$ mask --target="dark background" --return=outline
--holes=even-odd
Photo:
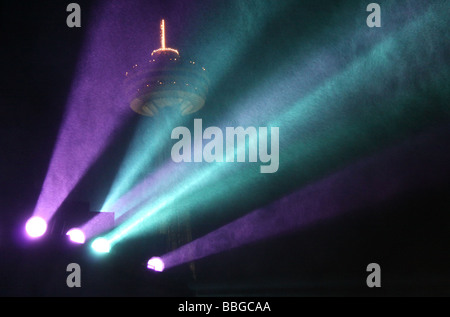
[[[164,238],[157,236],[136,239],[120,247],[107,257],[93,257],[84,249],[70,246],[56,234],[50,235],[37,242],[29,243],[21,240],[23,224],[33,211],[50,161],[76,65],[87,27],[70,29],[65,26],[67,1],[1,1],[1,23],[0,150],[0,296],[168,296],[221,295],[295,296],[328,295],[345,296],[450,295],[450,263],[448,243],[450,236],[450,185],[448,181],[407,192],[373,206],[368,210],[355,210],[341,217],[320,222],[303,230],[224,252],[196,262],[196,279],[186,265],[174,268],[163,274],[150,273],[145,267],[149,248],[157,251]],[[412,155],[423,154],[418,160],[428,164],[450,158],[450,127],[445,126],[437,131],[430,147],[412,150]],[[193,228],[193,237],[198,237],[250,210],[233,205],[235,214],[197,223]],[[382,269],[382,289],[369,289],[365,284],[367,263],[378,262]],[[82,270],[82,288],[70,290],[66,285],[66,265],[72,262],[80,263]],[[77,1],[82,6],[83,24],[96,17],[91,12],[95,1]],[[260,205],[294,189],[294,185],[290,183],[279,188],[255,205]],[[448,167],[440,171],[444,175],[450,175]],[[165,4],[158,8],[163,11]]]

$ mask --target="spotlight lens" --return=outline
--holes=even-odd
[[[81,244],[85,243],[85,235],[82,230],[81,230],[77,228],[72,228],[74,229],[70,229],[66,234],[73,243]]]
[[[158,257],[152,257],[148,262],[147,266],[149,270],[150,269],[158,272],[162,272],[164,269],[164,263],[162,259]]]
[[[32,238],[37,238],[43,236],[47,229],[47,224],[45,220],[43,218],[35,216],[29,219],[26,224],[25,229],[28,235]]]
[[[111,247],[111,246],[108,240],[104,238],[98,238],[94,240],[91,246],[93,250],[99,253],[107,253],[110,251]]]

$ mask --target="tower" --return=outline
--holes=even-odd
[[[149,60],[143,64],[135,64],[130,71],[126,72],[126,79],[125,81],[127,94],[132,110],[141,115],[153,117],[164,107],[174,107],[178,108],[181,115],[187,115],[198,111],[204,106],[206,97],[208,90],[208,79],[206,75],[206,69],[194,61],[189,60],[184,60],[176,49],[166,47],[166,41],[165,22],[163,19],[160,25],[161,30],[160,41],[162,46],[152,52]]]
[[[176,109],[182,115],[187,115],[197,112],[204,106],[208,89],[209,82],[206,73],[206,69],[194,61],[183,59],[178,50],[166,46],[166,29],[165,20],[161,20],[160,29],[160,48],[153,50],[149,60],[142,64],[136,64],[126,73],[125,86],[130,108],[135,112],[143,116],[156,117],[160,111],[166,107]],[[175,216],[162,226],[159,231],[166,237],[166,251],[173,250],[192,241],[191,223],[188,209],[183,212],[175,210]],[[195,266],[193,262],[188,265],[194,279],[196,278]],[[162,157],[161,162],[166,158]]]

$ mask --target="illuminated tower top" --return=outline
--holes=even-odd
[[[161,20],[161,26],[160,24],[161,33],[160,37],[161,43],[161,47],[158,49],[154,50],[151,54],[152,55],[164,52],[172,52],[179,56],[179,52],[175,49],[166,47],[165,28],[165,19]]]
[[[131,70],[125,73],[126,78],[125,82],[127,98],[129,98],[132,110],[141,115],[153,117],[163,108],[168,107],[178,108],[183,116],[196,112],[204,106],[208,90],[209,82],[205,68],[192,60],[181,58],[178,50],[166,46],[165,20],[161,20],[160,29],[160,41],[161,47],[155,50],[151,54],[151,58],[145,63],[139,64],[134,64]]]

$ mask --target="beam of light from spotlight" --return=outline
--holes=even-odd
[[[142,181],[144,177],[149,174],[151,169],[154,168],[154,157],[160,153],[164,146],[163,138],[161,134],[170,135],[169,125],[161,121],[149,123],[144,121],[148,118],[143,118],[139,123],[135,136],[131,142],[126,156],[122,162],[109,192],[101,209],[105,211],[113,211],[117,213],[117,217],[122,212],[123,208],[116,208],[122,204],[119,200],[124,201],[123,196],[135,186],[137,182]]]
[[[200,9],[207,10],[201,19],[189,19],[191,34],[182,38],[178,39],[179,47],[186,47],[187,52],[194,52],[197,59],[206,62],[210,76],[211,90],[220,89],[220,81],[229,74],[229,72],[238,67],[241,61],[242,56],[269,26],[271,21],[278,19],[280,14],[299,3],[295,0],[286,0],[288,1],[270,2],[272,3],[262,1],[248,2],[236,1],[225,4],[218,4],[215,2],[210,2]]]
[[[106,235],[111,243],[116,243],[124,238],[145,232],[151,227],[162,221],[166,220],[177,210],[182,210],[188,206],[192,205],[195,200],[191,201],[192,197],[196,197],[200,200],[205,199],[204,196],[209,197],[216,195],[223,195],[222,191],[209,192],[208,187],[215,182],[219,182],[225,178],[230,171],[226,165],[217,163],[212,166],[198,165],[189,167],[191,174],[183,178],[181,182],[177,183],[169,193],[159,196],[155,199],[149,198],[143,199],[141,204],[137,205],[134,210],[128,212],[122,217],[126,220],[119,218],[118,221],[119,225]],[[235,150],[236,157],[242,151],[246,151],[251,143],[247,143]],[[248,182],[255,179],[255,173],[245,178]],[[242,165],[237,168],[242,172]],[[197,193],[203,193],[199,197]],[[164,213],[160,213],[163,209]],[[181,200],[184,203],[180,204]]]
[[[135,45],[124,45],[123,40],[129,38],[130,29],[121,30],[117,22],[123,12],[131,9],[126,6],[106,3],[101,6],[96,15],[96,22],[90,26],[93,30],[82,55],[83,63],[80,63],[67,106],[66,113],[39,198],[33,214],[42,216],[48,220],[70,193],[87,170],[103,151],[110,139],[112,134],[121,123],[118,117],[122,117],[119,97],[115,100],[108,92],[117,91],[119,81],[115,75],[124,73],[117,70],[118,60],[124,60],[123,56],[132,51],[135,56]],[[271,6],[266,5],[266,9],[261,11],[248,23],[235,23],[234,26],[241,31],[236,34],[250,40],[250,35],[256,36],[255,27],[263,23],[268,15],[273,15],[276,10]],[[238,50],[236,45],[227,45],[228,55],[237,55]],[[145,31],[133,36],[134,41],[144,43]],[[223,68],[221,73],[225,73],[224,60],[231,60],[227,57],[215,66]],[[228,39],[235,44],[245,42],[238,39],[237,35]],[[112,40],[103,35],[112,34],[116,35]],[[254,25],[252,30],[244,29],[250,25]],[[135,19],[137,25],[143,21]]]
[[[407,136],[412,130],[426,128],[432,124],[438,124],[448,119],[450,109],[441,106],[440,102],[429,104],[424,103],[423,97],[426,93],[437,96],[444,101],[449,92],[447,82],[449,75],[449,67],[442,67],[445,57],[440,50],[429,51],[429,47],[439,47],[444,51],[449,45],[448,41],[438,35],[439,31],[447,28],[448,24],[439,19],[440,5],[433,6],[422,15],[376,45],[365,57],[358,58],[343,71],[320,86],[313,93],[306,96],[273,120],[271,124],[277,125],[283,122],[295,126],[294,119],[300,116],[308,120],[298,127],[294,134],[304,131],[305,137],[298,138],[287,151],[286,156],[293,156],[297,151],[309,151],[304,145],[315,138],[320,137],[318,133],[310,134],[308,126],[327,119],[334,122],[333,126],[324,127],[322,134],[334,135],[325,142],[321,142],[321,147],[325,152],[340,147],[336,140],[352,139],[352,143],[358,141],[368,149],[373,148],[382,140],[395,139],[399,140]],[[422,73],[419,81],[412,80],[414,71]],[[354,91],[365,92],[370,98],[355,95]],[[407,81],[402,78],[412,78]],[[385,99],[387,94],[391,99]],[[420,62],[416,57],[421,56]]]
[[[383,106],[387,108],[383,112],[386,116],[378,121],[378,109],[372,108],[362,110],[352,109],[342,119],[336,120],[339,109],[335,109],[333,116],[329,115],[329,109],[338,106],[345,109],[345,102],[340,101],[337,95],[351,95],[350,90],[362,91],[366,80],[361,80],[355,85],[355,77],[362,73],[378,76],[389,73],[388,69],[392,70],[395,76],[403,76],[401,67],[396,73],[395,61],[377,69],[379,55],[389,55],[393,56],[397,53],[414,60],[410,52],[423,53],[409,36],[411,34],[421,34],[420,29],[446,29],[444,24],[435,19],[435,12],[426,12],[424,16],[400,30],[396,36],[412,40],[403,43],[407,50],[397,46],[387,45],[383,42],[375,46],[372,51],[367,54],[365,60],[358,59],[344,71],[321,86],[286,112],[275,118],[271,125],[295,128],[283,130],[284,136],[293,140],[288,148],[283,151],[283,159],[284,169],[290,168],[289,174],[296,173],[305,175],[305,179],[310,179],[307,175],[313,171],[323,169],[322,157],[334,157],[336,162],[343,158],[342,149],[349,147],[358,150],[361,154],[368,153],[375,148],[380,148],[379,134],[386,135],[385,139],[403,137],[409,133],[412,127],[426,128],[429,122],[423,120],[424,116],[417,116],[416,120],[409,119],[405,128],[403,121],[399,120],[399,105],[407,105],[401,111],[406,114],[417,107],[411,100],[421,100],[422,92],[415,90],[412,85],[403,87],[403,94],[409,93],[405,101],[402,94],[396,95]],[[433,87],[434,92],[445,96],[448,92],[445,87],[447,73],[438,71],[430,71],[431,75],[423,73],[423,79]],[[244,177],[233,180],[227,188],[227,194],[253,185]],[[317,127],[317,117],[322,119],[325,115],[333,118],[334,126]],[[448,109],[439,109],[441,103],[437,103],[434,110],[444,120],[449,117]],[[432,46],[445,48],[445,40],[435,37],[432,41],[428,40]],[[209,202],[215,202],[221,195],[205,195]],[[368,113],[374,113],[369,122],[361,121],[361,114],[368,119]],[[412,63],[412,69],[404,70],[405,76],[416,67],[421,67]],[[425,108],[420,103],[421,109],[416,109],[428,113],[432,110]],[[378,133],[372,136],[367,132],[378,129]],[[389,85],[385,87],[381,84],[386,93],[390,90]],[[440,55],[434,53],[434,57],[428,56],[427,61]],[[313,133],[309,132],[321,129],[323,133]],[[379,100],[377,107],[381,105],[383,100]],[[440,64],[437,58],[435,68]],[[388,44],[393,43],[389,37]],[[403,63],[409,63],[407,58]],[[359,134],[352,134],[355,130]],[[362,64],[371,66],[362,67]],[[211,186],[216,185],[212,181]],[[425,36],[430,33],[424,32]],[[371,60],[377,61],[372,64]]]
[[[26,222],[25,226],[25,230],[29,237],[34,238],[38,238],[44,235],[47,230],[47,222],[42,218],[37,216],[33,216]]]
[[[132,176],[142,174],[142,171],[140,167],[141,164],[136,164],[136,162],[142,161],[144,165],[149,162],[152,155],[144,155],[142,152],[142,148],[140,145],[135,152],[138,155],[131,155],[130,159],[126,158],[121,168],[121,171],[113,184],[112,189],[104,205],[101,209],[104,210],[115,210],[117,197],[124,193],[137,178]],[[257,16],[251,13],[255,11],[250,10],[248,17],[254,16],[251,20],[242,25],[238,23],[232,25],[240,31],[234,34],[238,36],[229,37],[228,42],[239,43],[250,43],[257,35],[259,30],[263,29],[262,25],[266,24],[268,19],[270,20],[269,16],[274,16],[278,10],[282,10],[280,5],[278,9],[272,7],[268,8],[266,4],[266,9],[260,10]],[[216,74],[215,78],[220,78],[219,73],[225,73],[224,60],[230,61],[230,56],[236,56],[243,48],[239,49],[234,45],[229,45],[223,46],[224,43],[222,38],[221,42],[222,50],[226,47],[228,50],[228,57],[222,58],[222,62],[210,69]],[[155,147],[147,145],[145,148],[155,153]],[[150,139],[154,140],[160,139],[157,137],[160,133],[155,134],[153,133]],[[247,41],[240,41],[237,37],[244,36]],[[216,70],[218,66],[224,68],[222,72]],[[142,139],[142,134],[137,136]],[[132,162],[132,164],[126,164],[126,162]],[[120,211],[116,214],[120,217]],[[217,56],[217,52],[213,55]],[[134,146],[129,147],[134,149]],[[265,12],[264,15],[260,13]]]
[[[115,223],[115,219],[114,213],[110,212],[100,212],[87,222],[82,225],[80,229],[84,232],[86,239],[89,239],[98,235],[114,227]]]
[[[334,96],[337,101],[339,94],[346,95],[354,89],[358,90],[362,90],[364,81],[354,79],[359,78],[363,70],[372,75],[374,74],[378,77],[389,76],[389,71],[382,64],[388,61],[379,57],[395,53],[395,49],[400,48],[392,44],[392,36],[384,40],[379,44],[374,46],[370,52],[349,65],[347,69],[317,88],[317,90],[304,99],[308,102],[301,102],[302,108],[295,104],[294,109],[289,109],[286,116],[286,112],[282,112],[283,126],[287,126],[284,122],[290,122],[294,128],[298,124],[297,120],[305,125],[313,116],[304,115],[305,106],[311,109],[310,114],[315,111],[327,113],[324,109],[329,106],[328,102],[327,95]],[[204,189],[212,185],[218,174],[214,170],[220,169],[219,164],[215,164],[203,171],[207,174],[197,173],[195,179],[190,178],[186,180],[186,186],[181,185],[174,189],[173,193],[168,193],[162,198],[157,200],[153,207],[142,205],[149,209],[137,213],[134,221],[130,223],[125,223],[121,226],[122,233],[117,236],[122,237],[132,232],[134,228],[138,226],[142,227],[147,217],[154,216],[162,207],[167,208],[175,199],[179,199],[187,193],[194,193],[190,189],[200,186],[204,186]],[[401,29],[394,35],[401,38],[411,50],[417,49],[417,45],[409,35],[419,31],[422,23],[432,23],[436,21],[434,14],[428,12],[423,17]],[[315,140],[316,145],[310,143],[307,152],[311,153],[311,149],[318,148],[330,143],[326,141],[328,137],[326,133]],[[289,160],[284,162],[289,166],[294,162],[299,162],[300,150],[305,149],[304,145],[303,147],[292,149],[293,154]],[[341,93],[335,89],[331,91],[330,87],[336,86],[349,75],[352,77],[351,82],[344,82],[347,87],[341,87]],[[235,186],[234,191],[245,185],[249,184],[244,177],[240,177],[238,182],[239,186]],[[360,141],[361,145],[367,141],[362,133],[363,138],[359,139],[355,138],[354,143],[356,146]],[[398,112],[392,114],[393,119],[398,120]],[[212,196],[206,194],[204,199],[212,200]],[[346,135],[355,128],[353,127],[343,133]],[[348,143],[349,139],[341,139],[338,141]],[[392,132],[396,132],[394,124],[390,128]],[[309,154],[303,159],[310,160]],[[201,185],[205,180],[209,180],[206,184]],[[432,37],[431,40],[436,42],[436,38]],[[388,63],[392,68],[396,65]],[[366,65],[366,67],[361,68],[361,65]],[[382,66],[379,70],[376,66]],[[405,55],[411,58],[410,54]],[[216,191],[222,194],[223,191]],[[398,73],[393,75],[398,77]],[[347,121],[342,121],[343,125]],[[364,130],[364,126],[359,128]],[[226,191],[230,191],[229,186]],[[443,24],[438,25],[442,28]],[[334,146],[338,147],[339,143]]]
[[[164,206],[168,206],[184,193],[189,190],[193,190],[200,179],[194,174],[199,171],[201,167],[179,164],[169,161],[130,190],[114,203],[110,205],[108,210],[113,210],[115,217],[114,224],[124,223],[126,219],[130,218],[130,214],[139,212],[146,215],[144,218],[154,214]],[[83,226],[83,230],[90,232],[94,230],[98,233],[113,228],[113,223],[108,226],[103,226],[103,230],[95,230],[102,222],[97,219],[103,215],[99,214]],[[128,220],[128,229],[114,236],[111,240],[113,242],[136,226],[143,222],[137,216],[132,219]],[[171,197],[166,197],[163,192],[172,192]],[[162,199],[156,199],[159,197],[165,197]],[[203,173],[202,177],[208,176]],[[122,224],[121,229],[126,225]]]
[[[187,186],[180,185],[175,187],[173,191],[168,193],[161,199],[154,199],[157,201],[149,204],[142,204],[142,209],[140,212],[136,212],[136,217],[133,217],[133,221],[123,223],[118,230],[123,232],[115,237],[123,237],[139,228],[140,231],[147,221],[145,219],[151,216],[153,216],[163,208],[168,208],[177,199],[187,197],[189,204],[199,201],[211,200],[218,193],[223,193],[223,190],[211,191],[209,187],[213,187],[214,183],[213,180],[217,180],[214,170],[219,170],[224,167],[216,164],[207,168],[206,167],[202,173],[196,174],[198,179],[192,178],[186,179],[185,183]],[[329,143],[321,141],[321,139],[328,139],[327,133],[316,138],[315,145],[309,141],[308,147],[302,146],[297,149],[292,149],[294,156],[286,163],[293,162],[300,164],[298,157],[300,151],[304,149],[306,154],[300,156],[306,161],[306,163],[311,161],[311,157],[314,153],[314,149],[323,148],[323,145]],[[315,95],[315,97],[309,100],[308,105],[315,109],[325,109],[327,105],[325,101],[321,105],[319,96]],[[303,117],[303,113],[297,111],[286,121],[290,123],[295,123],[295,118],[302,119],[300,122],[306,123],[308,119],[312,119],[312,117],[305,116]],[[245,176],[234,180],[236,180],[233,192],[237,191],[245,185],[245,186],[249,185],[249,182],[245,181]],[[193,193],[196,191],[189,191],[193,188],[207,189],[206,191],[202,191],[204,199],[199,199],[196,195],[192,195],[195,199],[189,198],[189,193]],[[323,92],[328,90],[322,88],[331,86],[329,81],[324,86],[317,88]],[[373,54],[368,54],[368,60],[364,62],[370,66],[370,59],[373,58]],[[345,88],[350,91],[352,89],[351,85]],[[256,177],[250,178],[254,181],[260,178]],[[335,95],[336,91],[331,91],[331,95]],[[340,141],[348,142],[349,138],[345,140],[341,139]],[[367,141],[355,139],[355,142]],[[337,77],[336,82],[343,78],[341,77]],[[227,192],[232,190],[228,187],[227,187]],[[376,46],[375,50],[380,48],[380,46]],[[374,70],[369,68],[369,73]],[[385,48],[393,48],[389,46],[385,46]],[[209,181],[202,185],[205,180]],[[208,179],[209,175],[211,175],[211,179]],[[352,74],[356,76],[358,74]],[[231,195],[226,197],[232,197]]]
[[[288,104],[306,94],[341,68],[345,68],[352,59],[362,54],[388,34],[393,32],[413,18],[413,14],[421,12],[424,5],[417,1],[404,6],[387,2],[382,4],[384,10],[390,12],[383,17],[385,24],[381,33],[361,26],[361,21],[353,18],[358,6],[364,11],[367,4],[349,5],[344,6],[331,17],[326,15],[327,22],[318,28],[301,30],[301,22],[294,23],[290,20],[283,22],[277,22],[281,30],[274,28],[274,21],[282,21],[289,16],[290,11],[296,12],[299,3],[295,2],[283,1],[283,6],[276,6],[271,14],[264,14],[260,17],[266,19],[265,23],[261,22],[258,18],[250,19],[251,26],[240,26],[249,31],[243,32],[232,32],[249,39],[240,41],[246,44],[245,49],[240,47],[237,51],[241,53],[240,61],[225,67],[230,71],[243,72],[239,75],[257,87],[252,94],[246,94],[245,98],[262,100],[261,104],[243,107],[240,98],[240,91],[232,94],[233,104],[226,104],[227,114],[231,113],[235,120],[240,123],[243,119],[252,121],[251,125],[270,116],[279,117],[280,103]],[[240,67],[244,64],[251,64],[251,60],[261,60],[260,64],[253,63],[254,67],[261,67],[266,71],[260,74],[252,71],[247,74]],[[265,35],[269,31],[274,32],[278,31],[282,36],[275,37],[279,40],[278,45],[267,45],[268,41]],[[210,42],[219,41],[217,50],[227,50],[233,46],[223,45],[222,37],[214,39],[205,38]],[[207,49],[200,52],[206,54],[204,60],[216,55],[205,42]],[[264,4],[258,11],[245,12],[250,16],[256,12],[265,12]],[[213,82],[221,76],[212,71],[211,78]],[[223,59],[213,59],[224,66]],[[230,54],[229,59],[233,61],[238,57]],[[267,92],[275,92],[271,98]],[[306,4],[307,11],[312,9]],[[265,29],[269,24],[271,29]],[[330,38],[330,34],[336,35]]]
[[[130,114],[122,105],[122,97],[117,92],[117,88],[122,86],[121,69],[116,60],[122,60],[125,53],[121,48],[119,38],[111,39],[101,36],[106,33],[118,34],[122,32],[121,27],[112,22],[121,12],[114,7],[112,10],[99,10],[96,21],[90,28],[89,37],[83,47],[68,100],[66,106],[66,110],[43,185],[33,214],[49,220],[80,180],[89,168],[103,152],[117,131],[127,119]]]
[[[136,133],[138,140],[133,141],[138,146],[130,145],[130,153],[124,161],[104,205],[101,210],[112,210],[113,206],[120,195],[123,195],[139,178],[135,176],[142,175],[142,166],[148,166],[155,154],[158,153],[158,140],[162,138],[160,129],[148,129],[151,133],[148,138],[144,137],[141,133]],[[258,34],[258,30],[263,29],[262,25],[268,20],[270,20],[269,16],[273,16],[277,11],[282,9],[283,5],[276,7],[270,6],[270,10],[266,5],[262,5],[267,8],[258,11],[258,15],[254,17],[253,10],[248,11],[248,19],[245,25],[233,24],[232,26],[239,30],[234,37],[227,39],[234,43],[247,43]],[[233,56],[237,55],[237,51],[242,51],[233,45],[227,45],[226,47],[231,49],[228,55]],[[164,26],[162,21],[161,28],[161,47],[164,47],[165,41],[163,38],[165,32],[163,32]],[[151,147],[147,144],[143,148],[140,143],[143,138],[148,142],[152,142]],[[237,39],[241,36],[245,36],[246,41],[241,41]],[[223,61],[230,58],[222,58],[219,66],[223,66]],[[216,70],[216,74],[216,78],[220,77],[217,73],[224,73]],[[246,4],[239,9],[245,10]],[[221,43],[222,47],[225,47],[223,42],[222,38]],[[147,153],[143,153],[143,149],[147,149]],[[120,215],[115,208],[116,215]]]
[[[172,207],[175,202],[187,192],[191,191],[195,191],[197,185],[200,183],[195,175],[192,175],[189,182],[184,182],[176,187],[176,190],[169,195],[163,195],[154,200],[151,199],[145,200],[139,205],[135,209],[131,217],[127,217],[125,221],[118,219],[119,225],[106,235],[108,239],[112,244],[116,243],[126,237],[130,237],[134,234],[142,233],[149,225],[154,224],[154,222],[150,223],[147,221],[150,217],[154,218],[162,209]],[[206,175],[202,175],[202,177],[206,177]]]
[[[240,218],[161,257],[166,269],[175,266],[212,255],[220,252],[304,228],[320,221],[333,218],[346,213],[368,209],[397,195],[411,191],[442,186],[450,175],[450,167],[446,162],[450,159],[449,152],[445,150],[449,146],[450,132],[450,125],[422,135],[399,146],[394,147],[372,157],[366,158],[344,169],[281,199],[268,206],[254,211]],[[421,164],[425,160],[431,163],[426,165]],[[413,168],[416,172],[411,174]],[[415,169],[418,165],[422,168]]]
[[[131,189],[110,205],[105,205],[105,210],[114,210],[115,218],[118,219],[125,213],[131,210],[141,203],[143,197],[154,197],[159,195],[162,191],[167,190],[174,185],[174,181],[168,176],[174,173],[180,173],[180,170],[175,162],[169,161],[148,176],[142,181]]]
[[[179,197],[187,191],[193,190],[199,181],[199,177],[195,175],[202,170],[202,166],[191,166],[187,164],[180,164],[169,161],[164,164],[162,168],[151,174],[145,179],[120,198],[116,203],[112,205],[111,209],[115,211],[116,218],[120,222],[121,216],[133,210],[137,205],[142,204],[149,206],[145,202],[154,197],[160,197],[166,191],[175,190],[169,200],[173,201],[177,197]],[[221,175],[226,172],[225,166],[223,164],[215,173],[215,179]],[[239,157],[239,152],[247,150],[253,144],[248,144],[237,149],[235,155]],[[165,204],[159,204],[160,206],[167,204],[168,199],[165,199]],[[202,179],[207,176],[206,174],[201,176]]]
[[[199,60],[209,61],[212,64],[207,68],[212,74],[213,81],[218,81],[225,75],[232,64],[236,62],[239,52],[244,51],[246,46],[253,41],[264,27],[265,24],[273,18],[281,11],[293,3],[287,1],[276,5],[263,3],[253,4],[244,4],[238,3],[238,8],[234,7],[226,8],[227,14],[231,16],[246,12],[246,17],[245,21],[236,21],[231,25],[218,25],[217,21],[210,27],[218,33],[223,33],[224,29],[233,34],[233,36],[226,38],[226,44],[223,38],[217,38],[216,34],[209,34],[203,38],[203,34],[198,35],[200,41],[205,42],[201,46],[202,50],[195,50],[199,55]],[[139,129],[144,132],[138,132],[130,147],[127,155],[122,164],[116,178],[101,210],[112,210],[118,199],[123,195],[139,181],[142,180],[143,170],[152,164],[154,158],[158,153],[165,142],[165,138],[171,132],[165,133],[165,129],[153,128],[143,121]],[[161,48],[165,48],[165,25],[163,21],[161,23]],[[175,126],[176,120],[169,120],[167,126]],[[220,47],[221,57],[218,59],[218,47]],[[142,140],[147,141],[146,146],[142,146]],[[212,50],[216,50],[213,54],[209,54]],[[161,124],[156,121],[151,124]],[[257,12],[254,6],[258,6]],[[209,58],[216,55],[214,59]],[[180,39],[182,44],[184,39]],[[189,46],[189,42],[184,44]]]
[[[166,181],[167,179],[172,180],[167,176],[173,174],[176,170],[176,163],[172,162],[169,162],[157,170],[136,186],[118,199],[118,200],[111,204],[107,210],[111,210],[115,212],[101,212],[83,225],[83,231],[87,232],[89,237],[91,237],[109,230],[115,226],[123,215],[128,212],[132,212],[138,206],[142,203],[142,197],[159,196],[164,190],[168,190],[173,183]],[[111,214],[112,216],[105,217],[106,214]]]

